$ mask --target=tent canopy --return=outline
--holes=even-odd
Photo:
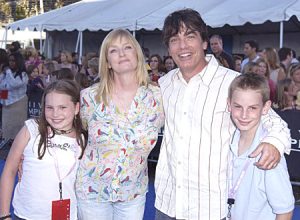
[[[36,16],[11,23],[6,28],[16,30],[23,30],[27,28],[30,30],[46,31],[61,30],[71,31],[75,30],[82,31],[86,30],[93,31],[103,30],[106,31],[117,28],[125,28],[132,31],[143,29],[148,30],[161,29],[166,16],[176,10],[184,8],[191,8],[196,10],[200,13],[207,25],[214,28],[218,27],[222,27],[227,24],[231,26],[243,25],[248,22],[255,24],[260,24],[269,21],[276,22],[289,20],[294,14],[300,18],[300,0],[267,0],[263,1],[259,0],[209,0],[211,1],[203,0],[150,0],[152,1],[142,0],[138,1],[134,0],[85,0]]]

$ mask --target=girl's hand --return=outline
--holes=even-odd
[[[18,167],[18,182],[21,182],[23,172],[23,168],[22,170],[23,166],[24,155],[23,153],[20,159],[20,161]]]

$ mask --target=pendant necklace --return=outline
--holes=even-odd
[[[65,130],[61,130],[53,128],[52,128],[55,134],[61,135],[70,134],[73,130],[74,132],[74,128],[72,127],[71,129]]]

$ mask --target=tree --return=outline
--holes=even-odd
[[[10,5],[6,2],[8,1],[2,0],[0,0],[0,20],[1,18],[0,22],[2,26],[2,22],[9,19],[9,17],[13,17],[9,15],[11,15],[11,10]]]
[[[5,24],[5,23],[9,23],[18,20],[36,15],[37,15],[44,12],[59,8],[72,3],[78,2],[80,0],[0,0],[0,24],[1,26]]]

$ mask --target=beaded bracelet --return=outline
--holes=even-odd
[[[12,215],[10,213],[4,216],[0,217],[0,220],[4,220],[10,218],[12,218]]]

